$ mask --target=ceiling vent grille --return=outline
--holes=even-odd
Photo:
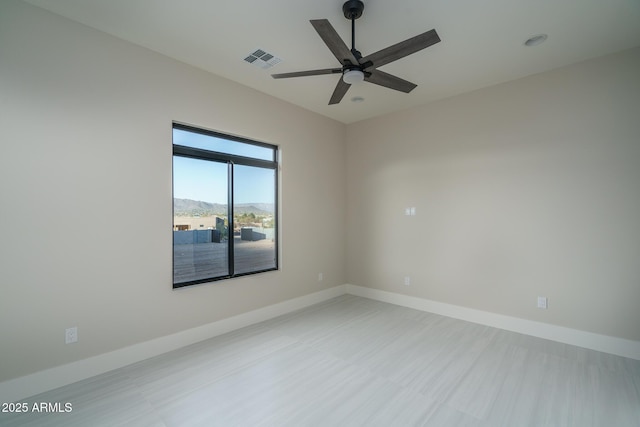
[[[261,49],[257,49],[251,53],[244,58],[244,62],[245,61],[254,65],[260,68],[265,69],[271,68],[282,61],[281,59]]]

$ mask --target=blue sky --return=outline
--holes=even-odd
[[[273,160],[273,149],[242,142],[230,140],[209,135],[205,135],[174,128],[173,133],[173,143],[179,145],[196,148],[200,148],[218,152],[271,161]]]
[[[227,204],[227,164],[174,156],[173,165],[174,197],[223,204]],[[235,203],[274,203],[274,170],[251,167],[240,165],[235,165],[234,175],[235,191]]]
[[[173,165],[174,197],[223,204],[227,204],[228,174],[228,167],[226,163],[220,163],[174,156]],[[274,170],[238,165],[234,166],[235,203],[275,203]],[[274,149],[196,133],[174,128],[173,133],[173,143],[180,145],[266,160],[273,160]]]

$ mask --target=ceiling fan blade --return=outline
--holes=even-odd
[[[366,71],[379,67],[409,55],[426,48],[441,41],[436,31],[433,29],[424,33],[401,42],[381,50],[365,57],[360,60],[360,64],[364,65]],[[369,61],[372,65],[366,65]]]
[[[332,69],[324,69],[295,72],[275,74],[270,75],[275,79],[288,78],[321,75],[338,73],[342,73],[342,68],[334,68]]]
[[[408,93],[414,89],[417,85],[408,81],[402,79],[390,74],[381,71],[376,69],[376,70],[371,71],[371,76],[365,77],[365,81],[399,91],[406,93]]]
[[[310,20],[313,26],[326,45],[342,65],[346,65],[345,62],[348,61],[353,65],[357,65],[358,61],[327,19]]]
[[[342,78],[340,78],[336,87],[333,93],[329,102],[329,105],[338,104],[342,99],[350,87],[351,85],[348,84],[344,82]]]

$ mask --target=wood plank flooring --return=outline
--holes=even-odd
[[[228,267],[228,243],[207,243],[174,245],[174,283],[181,283],[206,278],[221,277],[229,274]],[[275,244],[272,240],[244,241],[236,236],[234,240],[235,266],[235,273],[239,274],[275,268],[276,248]]]
[[[13,426],[424,426],[596,426],[609,427],[640,426],[640,361],[633,360],[361,298],[348,295],[224,335],[99,376],[24,400],[28,402],[72,402],[72,412],[49,414],[0,414],[0,426]]]

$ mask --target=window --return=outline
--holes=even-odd
[[[278,269],[277,196],[278,180],[277,147],[272,145],[174,123],[173,130],[173,284],[174,288]]]

